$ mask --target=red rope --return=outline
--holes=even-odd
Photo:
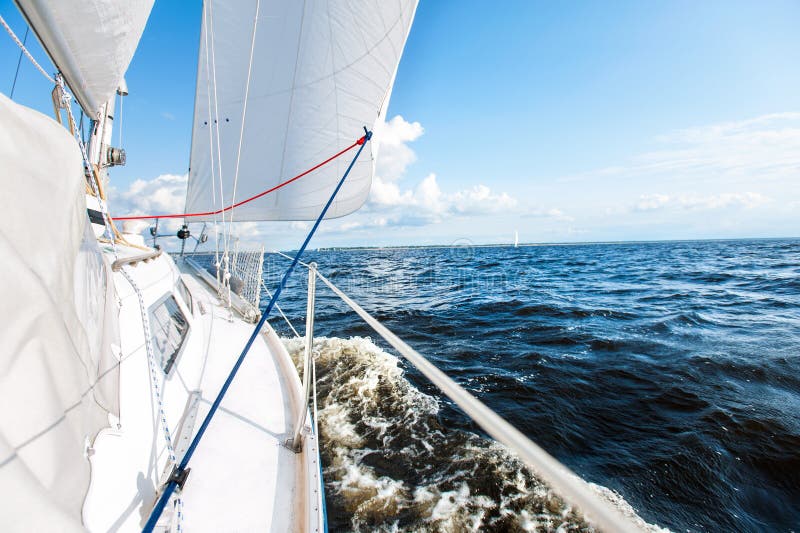
[[[135,220],[154,219],[177,218],[185,218],[203,216],[213,216],[228,211],[257,199],[277,190],[305,176],[344,154],[355,147],[364,144],[366,137],[362,137],[351,145],[311,168],[271,188],[239,202],[233,204],[227,207],[212,211],[192,213],[172,214],[114,217],[114,220]]]

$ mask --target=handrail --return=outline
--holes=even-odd
[[[313,278],[317,277],[382,337],[467,414],[476,423],[493,438],[507,447],[536,472],[539,477],[567,501],[580,509],[586,520],[604,531],[632,533],[641,531],[641,527],[600,496],[581,478],[453,380],[405,342],[398,337],[316,270],[316,263],[307,264],[300,262],[309,268],[309,304],[313,305]],[[304,378],[308,372],[308,362],[310,355],[310,344],[307,337],[304,367]],[[306,403],[302,408],[304,416],[308,408],[307,390],[304,386]],[[276,251],[277,255],[286,256]]]

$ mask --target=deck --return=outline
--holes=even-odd
[[[301,402],[300,381],[286,351],[276,333],[267,325],[255,342],[190,462],[191,472],[183,492],[182,530],[191,531],[321,531],[324,518],[320,510],[320,478],[316,438],[308,430],[301,453],[295,453],[282,445],[290,435]],[[140,531],[155,500],[156,492],[168,475],[168,453],[159,423],[159,411],[152,392],[139,300],[130,283],[118,272],[114,280],[121,303],[120,315],[122,355],[120,369],[120,418],[96,438],[91,456],[92,480],[84,507],[84,523],[91,531]],[[139,287],[147,307],[169,295],[175,295],[189,323],[189,331],[173,371],[159,375],[164,408],[176,455],[179,460],[199,427],[254,327],[222,305],[216,293],[192,268],[165,255],[126,269]],[[176,531],[177,515],[169,504],[158,526],[163,531]],[[188,305],[175,289],[183,281],[193,300]],[[122,255],[142,252],[120,249]]]

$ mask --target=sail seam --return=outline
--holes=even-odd
[[[294,97],[296,86],[298,65],[301,51],[304,24],[306,7],[306,1],[304,0],[303,3],[300,21],[300,25],[298,34],[297,49],[295,56],[295,63],[292,78],[292,85],[290,94],[286,125],[283,138],[283,150],[281,155],[280,170],[281,175],[285,170],[285,162],[288,145],[288,135],[293,111]],[[276,197],[275,204],[277,205],[278,199]]]
[[[329,33],[329,40],[331,64],[331,69],[334,73],[332,78],[334,87],[333,92],[334,105],[335,109],[336,131],[336,146],[341,146],[341,119],[339,109],[339,90],[337,78],[335,74],[336,61],[335,60],[336,56],[334,47],[333,30],[331,23],[330,8],[330,3],[326,4]]]

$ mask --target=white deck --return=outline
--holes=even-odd
[[[185,525],[188,530],[291,531],[299,512],[293,511],[295,498],[294,481],[297,477],[297,455],[282,445],[291,431],[294,408],[285,400],[290,397],[287,381],[262,337],[256,340],[192,460],[192,471],[183,496],[185,500]],[[208,350],[210,354],[201,384],[201,396],[196,427],[201,423],[254,327],[239,320],[227,322],[228,311],[208,297],[206,301],[210,311],[204,318],[213,329]],[[198,287],[189,287],[195,295],[201,291],[198,282],[191,280]]]
[[[254,344],[189,464],[191,472],[183,492],[184,531],[320,531],[318,452],[313,434],[306,437],[303,453],[297,454],[282,446],[292,429],[299,403],[300,382],[287,353],[272,329],[267,326]],[[118,272],[114,278],[122,305],[120,316],[123,360],[120,373],[121,415],[118,428],[103,430],[96,440],[92,461],[92,482],[84,507],[84,522],[91,531],[140,531],[167,472],[168,455],[152,395],[138,299],[127,280]],[[163,255],[156,260],[129,269],[149,305],[171,291],[180,276],[195,300],[191,314],[182,300],[176,296],[191,325],[183,351],[176,362],[177,367],[163,382],[165,412],[179,459],[201,423],[254,327],[228,312],[211,289],[193,275],[191,267],[177,269],[169,256]],[[174,531],[174,517],[170,505],[160,524]],[[129,251],[130,255],[142,254],[141,250]]]

